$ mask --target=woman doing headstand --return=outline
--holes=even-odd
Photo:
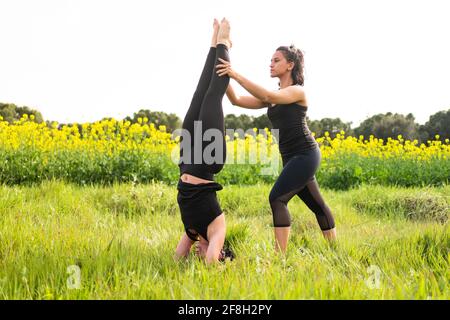
[[[200,79],[188,110],[183,122],[180,153],[180,179],[177,186],[178,192],[177,198],[185,231],[176,249],[176,258],[186,257],[195,241],[200,241],[205,249],[200,252],[208,264],[218,261],[224,256],[222,250],[225,238],[225,218],[216,197],[216,191],[221,190],[223,186],[213,181],[214,174],[219,173],[225,163],[226,151],[224,128],[224,117],[222,107],[222,100],[229,83],[229,77],[219,77],[214,70],[219,58],[223,61],[229,61],[228,50],[232,44],[229,37],[230,27],[229,22],[224,18],[219,25],[218,21],[214,19],[214,30],[212,42]],[[219,147],[211,151],[208,145],[208,136],[211,132],[220,134],[215,136],[214,144]],[[207,150],[212,152],[208,159]]]

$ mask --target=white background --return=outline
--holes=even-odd
[[[42,112],[44,119],[62,122],[77,122],[94,121],[109,116],[120,119],[142,108],[177,114],[180,118],[184,117],[210,45],[213,17],[230,19],[233,44],[231,55],[233,68],[251,80],[272,90],[277,90],[277,80],[269,77],[269,63],[274,50],[279,46],[293,43],[305,52],[306,76],[305,88],[309,98],[309,118],[337,117],[356,126],[366,118],[378,113],[392,112],[406,114],[411,112],[419,123],[425,123],[432,113],[450,108],[450,49],[449,45],[450,15],[446,1],[429,0],[423,1],[378,0],[374,1],[296,1],[176,0],[153,1],[135,0],[0,0],[0,102],[29,106]],[[266,110],[247,110],[231,106],[225,96],[224,113],[260,115]],[[234,84],[239,93],[245,92]]]

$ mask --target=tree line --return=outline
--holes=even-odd
[[[357,137],[362,136],[367,140],[371,134],[377,138],[381,138],[385,140],[390,137],[396,139],[400,134],[405,139],[412,140],[416,139],[420,142],[424,142],[435,139],[437,134],[442,141],[450,138],[450,108],[436,113],[430,116],[429,120],[423,125],[416,123],[412,113],[405,115],[389,112],[385,114],[377,114],[364,120],[357,128],[351,128],[351,122],[345,122],[338,118],[324,118],[320,120],[312,120],[307,118],[308,127],[317,137],[323,136],[327,131],[332,139],[343,130],[347,136],[353,136]],[[141,119],[147,118],[149,123],[153,123],[157,126],[164,125],[167,131],[171,132],[176,129],[181,128],[182,122],[180,118],[174,113],[169,114],[161,111],[151,111],[147,109],[142,109],[132,115],[126,117],[122,120],[137,123]],[[243,114],[238,116],[233,114],[228,114],[224,117],[226,129],[243,129],[244,131],[255,128],[261,129],[265,128],[272,129],[272,126],[266,114],[256,117]],[[42,114],[38,111],[25,106],[17,106],[13,104],[0,103],[0,115],[5,120],[11,123],[21,118],[23,114],[34,115],[35,121],[39,123],[44,121]],[[45,121],[50,126],[53,121]]]

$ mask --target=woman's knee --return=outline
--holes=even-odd
[[[278,197],[274,197],[269,200],[272,212],[273,218],[273,226],[276,227],[289,227],[291,224],[291,219],[287,206],[287,204]]]
[[[268,199],[270,204],[274,203],[279,200],[278,197],[279,199],[278,191],[277,193],[275,188],[272,188],[272,189],[269,195],[269,199]]]

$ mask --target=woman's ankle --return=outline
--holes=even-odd
[[[324,238],[330,242],[333,242],[337,240],[336,228],[332,228],[332,229],[322,231]]]
[[[219,40],[218,42],[217,40],[216,46],[217,48],[217,45],[221,44],[227,47],[227,49],[230,49],[232,47],[232,43],[231,40]]]

